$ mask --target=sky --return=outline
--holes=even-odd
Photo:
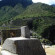
[[[31,0],[35,3],[39,2],[43,3],[51,5],[51,4],[55,4],[55,0]]]

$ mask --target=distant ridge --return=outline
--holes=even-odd
[[[31,3],[33,4],[30,3],[28,1],[32,1],[30,0],[27,1],[27,0],[23,0],[22,1],[25,2],[26,1],[29,3],[28,4],[31,4],[31,5],[25,5],[26,3],[23,4],[22,2],[21,4],[21,1],[21,0],[19,0],[20,3],[19,3],[15,5],[13,6],[15,7],[10,6],[14,3],[12,3],[14,1],[11,0],[12,2],[11,1],[12,4],[9,3],[8,5],[6,4],[0,8],[0,25],[2,25],[4,23],[8,24],[6,23],[9,22],[11,20],[22,19],[27,18],[40,17],[51,17],[55,18],[55,7],[53,7],[53,6],[42,3]],[[18,0],[13,0],[16,1]],[[9,0],[7,0],[7,1],[8,1]],[[10,4],[10,5],[9,6],[9,4]],[[6,6],[5,7],[5,5],[6,5]],[[23,8],[23,6],[24,6],[24,7]],[[26,6],[28,7],[25,7]]]
[[[55,7],[55,4],[53,4],[51,5]]]
[[[0,2],[0,7],[5,6],[14,6],[18,3],[20,3],[25,7],[31,4],[32,4],[32,0],[3,0],[1,1]]]
[[[49,16],[49,17],[54,16],[55,18],[55,7],[53,7],[53,6],[42,3],[34,3],[30,5],[29,5],[25,11],[23,13],[23,15],[22,13],[19,17],[19,15],[14,18],[16,19],[17,18],[21,18],[26,17],[24,18],[31,17],[36,17]],[[28,11],[28,12],[27,13],[27,11]]]

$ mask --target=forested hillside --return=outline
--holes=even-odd
[[[8,21],[14,18],[14,17],[20,14],[25,10],[28,5],[32,4],[32,0],[3,0],[1,1],[0,2],[0,25],[2,25],[4,23],[10,22]]]
[[[55,15],[55,7],[45,4],[39,3],[35,3],[27,7],[25,11],[20,15],[18,16],[19,18],[28,17],[39,17],[44,16],[42,17],[47,16],[54,17]]]
[[[9,1],[7,0],[7,1],[5,1],[6,0],[0,1],[0,29],[10,29],[15,27],[15,29],[21,26],[27,25],[29,27],[29,29],[31,29],[32,31],[36,32],[38,35],[44,36],[45,38],[47,37],[48,38],[53,42],[55,41],[52,41],[52,40],[54,40],[54,36],[55,36],[54,32],[55,33],[55,7],[51,5],[43,4],[43,3],[32,3],[32,0],[25,0],[23,1],[23,0],[14,0],[12,1],[12,0],[9,0]],[[48,36],[51,36],[52,37],[53,36],[53,39]],[[51,33],[53,34],[51,35]],[[34,35],[36,35],[35,33]],[[9,2],[7,3],[7,2]],[[11,3],[10,3],[11,2]],[[47,31],[46,30],[47,30]],[[53,31],[54,30],[54,31]],[[51,39],[52,39],[52,40]]]
[[[23,4],[18,4],[14,7],[8,6],[1,7],[0,10],[0,24],[1,24],[10,20],[12,19],[10,18],[14,18],[17,14],[18,15],[24,11],[25,10],[22,5]]]
[[[55,29],[55,7],[54,6],[46,5],[48,4],[39,3],[35,3],[31,5],[26,8],[26,9],[22,14],[18,15],[14,18],[12,19],[14,19],[13,26],[15,23],[18,27],[19,22],[21,26],[21,22],[22,24],[23,26],[23,24],[28,25],[29,28],[37,33],[37,34],[33,34],[35,35],[39,34],[37,35],[41,35],[43,37],[47,38],[51,41],[54,43],[54,40],[55,38],[54,39],[55,33],[54,35]],[[24,21],[17,22],[15,22],[19,20],[23,20]],[[54,30],[54,31],[53,32],[53,30]],[[39,37],[38,36],[38,38],[39,38]],[[52,41],[52,40],[53,40],[53,41]]]

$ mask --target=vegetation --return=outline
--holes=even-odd
[[[32,0],[4,0],[0,1],[0,25],[4,24],[2,23],[7,23],[16,16],[20,14],[25,10],[28,5],[32,4]]]
[[[50,6],[51,5],[43,4],[43,3],[34,3],[25,7],[25,6],[23,6],[23,4],[20,3],[17,3],[15,6],[8,6],[8,5],[7,6],[2,6],[2,7],[0,7],[0,26],[2,26],[2,27],[0,27],[1,28],[5,26],[5,29],[9,29],[11,27],[14,29],[14,27],[18,28],[19,25],[19,27],[23,25],[27,25],[30,29],[37,33],[37,34],[34,34],[38,36],[43,36],[45,29],[49,28],[50,26],[54,26],[55,25],[55,7],[54,6]],[[48,32],[49,30],[47,30]],[[47,39],[46,41],[48,41]],[[6,27],[7,26],[7,27]],[[38,34],[38,35],[37,34]],[[38,37],[39,38],[39,37]]]
[[[4,24],[5,23],[7,26],[9,23],[11,26],[14,25],[15,26],[16,25],[16,26],[20,26],[20,25],[26,25],[26,22],[28,26],[32,29],[34,28],[34,29],[37,33],[41,34],[44,31],[45,28],[47,28],[48,26],[55,25],[55,7],[46,4],[43,4],[43,3],[35,3],[30,5],[25,8],[23,6],[22,4],[19,3],[13,7],[12,6],[4,6],[0,8],[0,25]],[[13,24],[11,25],[11,23]],[[29,24],[31,24],[31,26]],[[13,21],[12,20],[13,20]],[[12,22],[11,22],[12,21]],[[20,22],[19,21],[20,21]],[[22,24],[21,24],[22,23]],[[20,24],[20,25],[19,25]]]
[[[4,6],[0,8],[0,25],[4,24],[2,23],[7,23],[8,22],[12,19],[13,20],[20,19],[24,19],[36,17],[38,18],[41,17],[47,17],[54,18],[55,16],[55,7],[45,4],[39,3],[35,3],[26,7],[25,9],[23,6],[23,5],[18,3],[18,4],[13,7],[11,6]]]
[[[14,7],[8,6],[1,7],[0,10],[0,25],[9,21],[17,15],[22,13],[25,9],[23,8],[22,4],[18,4]]]
[[[25,11],[20,15],[16,16],[14,19],[22,18],[35,17],[49,17],[47,16],[51,17],[55,17],[55,7],[45,4],[39,3],[35,3],[27,7]]]

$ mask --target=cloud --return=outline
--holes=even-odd
[[[40,2],[51,5],[51,4],[55,4],[55,0],[31,0],[35,3]]]
[[[51,5],[52,4],[55,4],[55,0],[50,0]]]
[[[0,0],[1,1],[3,0]]]

